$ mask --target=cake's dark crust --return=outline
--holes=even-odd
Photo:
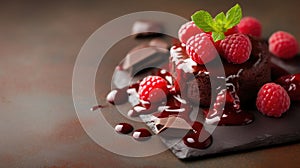
[[[184,61],[188,59],[188,57],[185,53],[185,50],[183,46],[176,46],[172,47],[171,52],[171,70],[175,75],[180,84],[182,92],[186,93],[187,98],[192,102],[199,104],[205,107],[209,107],[212,99],[212,89],[215,93],[218,86],[211,86],[211,80],[215,80],[226,79],[226,83],[233,83],[240,99],[242,105],[245,104],[253,103],[257,93],[260,87],[267,82],[271,81],[271,73],[270,56],[267,45],[264,41],[255,39],[251,37],[250,38],[252,45],[252,52],[249,60],[242,64],[236,64],[228,63],[226,60],[222,59],[223,66],[225,71],[225,77],[219,76],[214,76],[214,72],[207,72],[205,65],[190,65],[193,71],[187,72],[182,69],[182,65]],[[219,65],[211,66],[216,69],[221,69]],[[178,50],[179,47],[182,50]],[[208,64],[214,64],[212,62]]]
[[[209,75],[201,73],[201,74],[196,75],[194,79],[190,81],[187,82],[187,97],[194,103],[192,104],[199,103],[203,106],[209,106],[211,101],[211,84],[210,80]]]
[[[239,81],[239,87],[237,91],[237,93],[240,98],[242,104],[247,104],[253,102],[255,99],[260,88],[266,83],[271,81],[271,71],[270,54],[268,50],[267,44],[263,41],[259,41],[252,39],[251,38],[252,46],[253,46],[252,53],[251,57],[257,57],[259,60],[254,64],[255,66],[248,68],[250,69],[245,69],[240,76]]]

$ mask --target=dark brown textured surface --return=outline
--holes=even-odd
[[[201,8],[206,9],[215,14],[221,10],[225,10],[237,2],[241,3],[245,15],[253,15],[262,21],[264,27],[263,32],[264,36],[268,36],[274,31],[280,29],[289,31],[300,40],[299,2],[294,0],[254,1],[225,1],[221,3],[213,1],[184,1],[180,0],[155,2],[125,1],[110,0],[112,1],[33,1],[7,2],[1,1],[0,12],[0,35],[0,105],[1,109],[0,130],[1,135],[0,142],[0,167],[127,167],[158,167],[158,163],[163,167],[287,167],[297,167],[299,163],[300,144],[293,144],[261,150],[251,151],[230,155],[183,162],[179,160],[169,151],[155,156],[143,158],[131,158],[119,156],[109,152],[95,144],[84,132],[76,118],[72,100],[71,89],[72,72],[76,57],[85,40],[97,29],[107,21],[131,12],[147,10],[154,10],[170,12],[189,18],[192,12]],[[110,58],[109,65],[102,68],[113,68],[129,49],[128,46],[122,46],[125,51],[110,51],[108,54]],[[110,85],[98,81],[98,96],[104,98],[109,89]],[[108,78],[111,74],[98,74]]]

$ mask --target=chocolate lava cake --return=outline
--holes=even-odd
[[[205,65],[200,65],[195,62],[186,54],[185,45],[175,45],[171,47],[170,66],[171,71],[178,81],[181,86],[181,92],[186,94],[187,98],[194,103],[200,103],[200,106],[209,107],[212,99],[212,93],[219,86],[211,86],[212,83],[219,83],[217,82],[212,82],[209,80],[216,80],[225,79],[226,85],[233,84],[242,104],[249,104],[249,101],[253,103],[259,90],[263,84],[271,81],[271,74],[270,55],[267,44],[265,41],[249,36],[249,38],[252,44],[252,49],[250,57],[245,63],[239,64],[233,64],[229,62],[221,57],[221,60],[224,68],[225,76],[216,76],[218,70],[220,69],[220,65],[217,65],[215,60]],[[208,66],[213,67],[209,70],[215,71],[216,73],[206,70]]]

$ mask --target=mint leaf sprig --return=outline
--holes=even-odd
[[[226,12],[226,15],[222,12],[217,15],[213,19],[212,17],[207,11],[201,10],[194,13],[191,17],[195,24],[204,31],[207,32],[212,32],[212,37],[214,41],[214,42],[225,39],[225,35],[224,33],[229,29],[233,27],[239,23],[242,17],[242,12],[241,8],[239,4],[236,4],[235,6],[230,9]]]

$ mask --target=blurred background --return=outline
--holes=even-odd
[[[300,42],[300,23],[298,17],[300,13],[299,7],[300,1],[292,0],[253,0],[225,1],[209,0],[137,1],[139,0],[119,1],[115,0],[103,1],[30,1],[1,1],[0,10],[0,139],[0,167],[117,167],[200,167],[278,167],[300,163],[298,159],[300,152],[300,144],[293,144],[272,148],[192,161],[180,161],[168,151],[155,156],[143,158],[131,158],[119,156],[109,152],[95,144],[85,133],[77,119],[72,100],[72,71],[78,52],[89,36],[102,25],[111,20],[126,14],[139,11],[160,11],[169,12],[189,19],[192,13],[200,9],[204,9],[215,15],[221,11],[225,11],[238,2],[242,7],[244,16],[250,15],[259,19],[263,26],[263,36],[267,39],[274,31],[283,30],[293,33]]]

